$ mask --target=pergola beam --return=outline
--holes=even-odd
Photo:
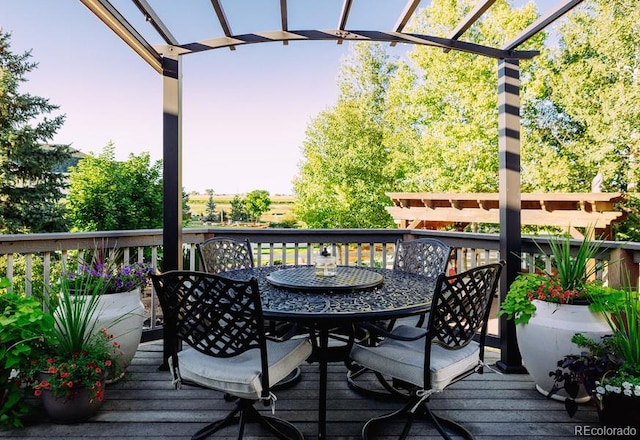
[[[283,32],[287,32],[288,30],[288,17],[287,0],[280,0],[280,7],[281,23],[281,27]],[[283,40],[283,45],[288,45],[288,40],[284,41]]]
[[[395,32],[402,32],[406,25],[413,15],[419,4],[421,0],[408,0],[408,1],[395,26],[394,25]],[[390,46],[395,46],[398,42],[391,42]]]
[[[404,28],[413,15],[419,4],[421,0],[408,0],[408,1],[395,26],[394,25],[395,32],[402,32]]]
[[[116,34],[144,60],[154,68],[158,73],[162,73],[162,57],[136,30],[107,0],[80,0],[88,9]]]
[[[231,29],[225,13],[223,8],[219,0],[211,0],[212,7],[213,7],[220,24],[223,32],[226,37],[231,37],[232,35]],[[229,45],[229,50],[235,50],[235,46]]]
[[[424,45],[465,52],[497,59],[509,58],[516,59],[530,59],[538,55],[540,51],[506,51],[474,43],[421,34],[357,30],[292,30],[287,32],[279,31],[271,31],[222,37],[176,46],[155,46],[160,53],[179,53],[183,55],[227,47],[249,44],[296,40],[312,40],[321,41],[340,40],[399,43]]]
[[[467,14],[467,15],[458,25],[452,32],[449,37],[451,39],[457,39],[461,36],[494,4],[496,0],[479,0],[474,9]]]
[[[146,20],[151,23],[151,24],[159,35],[164,39],[167,44],[176,45],[178,44],[178,40],[173,36],[166,25],[165,25],[146,0],[133,0],[134,3],[145,17]]]
[[[554,8],[534,22],[521,33],[512,40],[503,46],[503,49],[508,51],[513,50],[540,32],[579,4],[584,0],[563,0]]]
[[[353,0],[344,0],[343,3],[342,10],[340,15],[340,19],[338,25],[338,29],[343,30],[347,27],[346,26],[348,19]]]

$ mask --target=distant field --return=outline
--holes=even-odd
[[[294,200],[294,196],[283,196],[277,195],[275,196],[269,196],[272,202],[270,211],[262,216],[261,220],[266,222],[273,221],[277,221],[290,216]],[[210,197],[206,194],[189,194],[189,205],[191,214],[201,216],[205,211],[207,202]],[[219,212],[222,208],[225,213],[230,213],[231,207],[230,203],[236,195],[214,195],[213,199],[216,204],[216,211]]]

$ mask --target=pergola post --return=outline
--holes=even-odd
[[[164,221],[163,238],[163,252],[162,271],[182,269],[182,157],[181,100],[182,96],[181,65],[180,57],[173,58],[165,56],[162,61],[163,95],[163,217]]]
[[[163,236],[163,257],[161,271],[182,270],[182,142],[182,133],[181,124],[182,120],[181,103],[182,94],[181,67],[181,61],[179,56],[174,58],[166,56],[162,59],[163,102]],[[159,368],[163,370],[168,370],[169,348],[175,344],[175,335],[168,335],[164,326],[163,328],[163,362]]]
[[[500,228],[500,257],[507,263],[500,282],[500,304],[505,299],[509,286],[520,270],[521,241],[521,211],[520,164],[520,101],[519,97],[520,83],[519,61],[515,59],[501,59],[498,63],[499,147],[499,184]],[[525,373],[517,343],[514,322],[502,316],[499,323],[501,358],[496,364],[502,371],[510,373]]]

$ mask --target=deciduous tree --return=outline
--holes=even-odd
[[[249,215],[251,219],[254,223],[258,223],[263,213],[268,212],[271,204],[271,201],[269,192],[265,190],[255,190],[248,193],[245,198],[245,208]]]
[[[110,142],[99,155],[90,155],[79,161],[77,166],[71,168],[69,193],[67,198],[70,219],[75,230],[84,231],[119,230],[158,228],[162,227],[163,192],[160,160],[152,164],[149,153],[143,153],[138,156],[131,154],[125,162],[115,161],[115,148]]]

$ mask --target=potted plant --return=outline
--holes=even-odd
[[[548,373],[556,364],[558,359],[568,353],[580,353],[580,348],[570,341],[573,335],[580,332],[591,337],[598,338],[608,333],[609,329],[604,318],[591,307],[587,307],[593,297],[614,298],[620,294],[618,290],[605,286],[601,282],[591,279],[594,274],[605,267],[605,262],[594,262],[602,242],[596,241],[592,242],[587,238],[590,234],[589,229],[575,252],[572,253],[570,236],[554,235],[549,240],[552,270],[535,273],[525,273],[518,275],[509,288],[509,292],[500,307],[498,316],[506,315],[508,319],[513,319],[516,325],[516,335],[523,362],[536,385],[536,389],[547,396],[553,387],[553,380]],[[590,398],[584,389],[575,397],[579,401],[585,401]],[[563,400],[569,396],[564,392],[558,392],[552,395],[556,400]]]
[[[108,255],[103,244],[94,248],[88,263],[78,262],[76,269],[66,272],[62,278],[70,292],[78,294],[96,289],[98,294],[96,309],[96,329],[106,328],[109,333],[114,335],[114,341],[120,345],[122,352],[118,366],[120,371],[124,372],[129,365],[136,351],[140,341],[144,322],[144,306],[142,302],[142,290],[149,284],[149,276],[154,270],[150,264],[137,262],[130,264],[124,263],[121,252],[114,248]]]
[[[598,341],[578,333],[572,338],[573,342],[586,350],[579,354],[567,354],[558,362],[556,370],[549,373],[555,380],[552,393],[563,390],[571,397],[565,400],[565,406],[570,416],[574,415],[578,408],[575,399],[579,387],[584,387],[597,407],[601,422],[604,426],[616,428],[634,427],[640,429],[640,351],[640,301],[638,292],[626,290],[619,301],[612,302],[596,296],[593,300],[609,325],[610,333]]]
[[[85,284],[71,283],[68,278],[62,277],[61,281],[50,290],[47,302],[47,312],[52,323],[52,337],[45,340],[42,353],[36,357],[32,357],[27,372],[35,395],[41,397],[46,412],[54,421],[66,423],[81,421],[91,416],[96,412],[104,398],[105,379],[109,376],[115,377],[118,373],[116,361],[121,354],[118,343],[113,341],[113,336],[104,328],[97,329],[96,315],[98,311],[98,301],[104,289],[104,283],[86,282]],[[78,297],[80,293],[84,296],[80,301]]]

